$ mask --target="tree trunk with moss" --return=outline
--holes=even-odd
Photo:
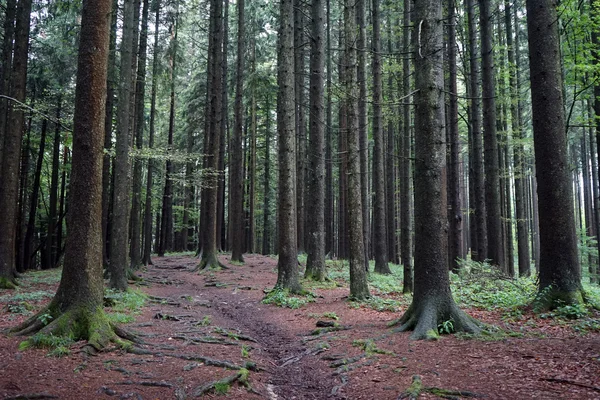
[[[87,340],[92,349],[100,350],[110,341],[119,342],[115,329],[108,320],[103,311],[102,240],[102,167],[108,46],[111,0],[84,1],[82,8],[82,25],[80,37],[74,123],[72,171],[70,185],[70,207],[68,217],[69,236],[67,240],[63,272],[59,288],[54,298],[47,307],[21,325],[11,330],[14,334],[23,335],[38,332],[49,335],[66,336],[76,340]]]
[[[570,167],[567,155],[567,142],[564,117],[561,68],[560,59],[558,19],[555,0],[526,0],[529,41],[534,143],[537,177],[540,247],[539,282],[539,294],[537,299],[541,308],[553,308],[561,304],[576,304],[582,302],[581,274],[578,255],[573,203],[573,194],[570,179]]]
[[[298,275],[296,213],[296,158],[294,72],[294,21],[293,0],[280,0],[280,26],[278,46],[278,84],[279,88],[278,99],[277,125],[278,135],[279,192],[278,207],[278,276],[276,287],[295,293],[303,292]]]
[[[474,320],[458,308],[452,297],[450,289],[446,245],[447,238],[446,199],[442,189],[443,171],[446,163],[444,103],[444,90],[442,54],[442,26],[443,22],[441,1],[429,0],[415,3],[415,24],[418,28],[419,34],[414,36],[415,66],[415,130],[419,133],[415,138],[415,258],[414,294],[413,302],[398,322],[400,331],[414,330],[410,338],[417,339],[437,338],[438,332],[438,325],[446,321],[452,321],[453,331],[477,332],[479,328]]]

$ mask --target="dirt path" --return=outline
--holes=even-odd
[[[154,299],[125,327],[138,333],[145,343],[137,355],[118,350],[87,358],[73,348],[70,355],[60,358],[46,357],[47,350],[18,351],[19,338],[0,337],[0,398],[15,398],[20,395],[65,399],[191,399],[206,385],[224,378],[238,376],[240,367],[249,368],[249,389],[238,382],[216,386],[232,399],[395,399],[410,385],[413,374],[421,376],[424,385],[471,392],[492,399],[600,399],[600,335],[579,336],[567,327],[559,326],[526,336],[488,342],[447,337],[434,343],[408,341],[408,334],[392,332],[387,323],[399,316],[399,312],[375,311],[367,307],[353,308],[346,300],[349,291],[344,287],[312,288],[317,298],[297,310],[261,304],[265,289],[271,289],[276,282],[275,260],[260,256],[247,256],[244,266],[230,265],[225,255],[226,270],[201,274],[190,272],[198,260],[187,257],[168,257],[159,259],[141,275],[149,286],[139,286]],[[12,326],[24,317],[7,311],[6,306],[0,317],[0,328]],[[338,323],[341,330],[314,335],[318,323]],[[499,321],[498,315],[472,310],[472,314],[487,322]],[[35,289],[51,291],[55,285],[48,284]],[[213,390],[204,395],[211,398],[221,396]],[[428,393],[419,398],[438,398]]]

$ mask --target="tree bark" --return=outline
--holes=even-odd
[[[458,119],[458,100],[456,38],[456,27],[457,23],[456,12],[456,5],[455,0],[450,0],[448,4],[448,54],[449,76],[449,123],[448,130],[449,148],[450,152],[449,156],[448,181],[449,243],[448,245],[450,269],[455,272],[459,270],[459,265],[458,260],[463,258],[462,249],[462,207],[460,193],[459,166],[460,164],[460,149]]]
[[[492,6],[488,0],[479,0],[480,10],[482,77],[483,121],[485,188],[485,201],[488,245],[487,258],[491,263],[502,267],[504,263],[501,229],[500,198],[500,188],[497,133],[496,126],[496,110],[494,76],[494,66],[492,50]]]
[[[469,50],[470,80],[470,122],[472,131],[473,143],[473,172],[475,204],[470,207],[474,210],[477,229],[477,250],[473,251],[472,258],[477,261],[483,262],[486,258],[488,253],[488,239],[486,218],[486,205],[485,200],[484,181],[483,140],[481,128],[481,106],[480,73],[477,58],[477,30],[475,14],[475,0],[466,0],[467,15],[469,30],[469,42],[468,46]]]
[[[325,252],[325,183],[324,179],[325,167],[324,82],[324,36],[325,32],[324,13],[324,2],[320,0],[313,0],[311,4],[311,46],[310,69],[310,88],[309,98],[310,106],[309,129],[309,167],[307,173],[307,192],[310,196],[310,212],[306,213],[307,243],[307,259],[305,277],[319,281],[323,281],[326,277]]]
[[[48,335],[65,336],[75,340],[84,339],[88,341],[88,346],[96,350],[104,348],[109,341],[119,341],[111,324],[103,313],[102,240],[102,195],[102,157],[103,149],[110,11],[111,0],[84,1],[82,8],[82,21],[75,102],[73,145],[73,157],[70,190],[71,201],[68,219],[69,235],[61,281],[55,297],[48,306],[20,326],[13,329],[15,334],[26,334],[38,332]],[[52,320],[47,326],[42,323],[40,315],[50,314]]]
[[[280,0],[280,24],[278,46],[278,85],[279,89],[278,98],[277,126],[278,132],[279,197],[278,204],[278,276],[276,287],[298,293],[302,291],[298,276],[296,213],[296,168],[295,101],[294,57],[294,7],[293,0]]]
[[[386,215],[386,197],[384,169],[385,154],[384,149],[384,139],[382,107],[383,100],[382,89],[382,77],[380,13],[379,0],[373,0],[372,18],[373,28],[373,39],[372,43],[373,57],[373,133],[374,141],[373,164],[373,189],[374,193],[373,212],[373,218],[374,240],[373,247],[375,259],[375,272],[383,274],[391,274],[388,262],[387,234],[393,235],[392,229],[386,233],[386,218],[394,221],[394,215]],[[393,169],[393,165],[388,167]]]
[[[566,304],[582,303],[582,288],[572,201],[573,197],[572,187],[569,181],[569,167],[564,116],[558,28],[557,2],[553,0],[527,0],[527,14],[529,42],[534,142],[537,175],[540,239],[539,289],[538,302],[544,308],[551,308]]]
[[[347,128],[344,132],[347,145],[347,207],[348,255],[350,267],[350,297],[357,300],[363,300],[370,297],[366,276],[364,242],[362,227],[362,213],[360,155],[360,145],[358,127],[358,91],[356,66],[357,60],[357,53],[355,45],[357,39],[356,6],[354,0],[344,0],[344,28],[345,40],[343,69],[344,73],[343,87],[345,91],[343,100],[347,117]]]
[[[156,162],[150,157],[148,163],[145,206],[144,213],[144,245],[142,261],[142,265],[147,265],[152,264],[151,256],[152,246],[152,226],[153,216],[152,199],[154,174],[156,167]],[[151,99],[149,129],[149,135],[148,148],[152,149],[154,145],[156,106],[157,85],[158,75],[158,39],[160,16],[160,0],[154,0],[152,6],[155,13],[155,26],[153,52],[153,65],[152,76]]]
[[[243,226],[244,222],[243,207],[243,152],[242,147],[243,125],[243,93],[244,71],[245,35],[244,12],[245,0],[238,0],[237,4],[238,14],[237,60],[236,65],[236,94],[234,108],[234,128],[230,151],[231,157],[231,179],[230,188],[231,218],[230,235],[231,239],[232,261],[243,262],[243,256],[244,244],[243,235],[244,231]]]
[[[405,0],[403,14],[403,51],[406,56],[403,59],[403,90],[404,98],[402,108],[403,119],[402,132],[401,175],[401,184],[400,197],[401,211],[400,215],[401,227],[401,252],[403,268],[403,293],[409,293],[413,291],[413,244],[412,237],[413,231],[412,198],[411,183],[412,177],[411,158],[411,142],[410,81],[410,63],[408,55],[410,50],[410,30],[411,2]]]
[[[130,124],[130,112],[132,72],[132,51],[134,28],[134,0],[125,0],[123,14],[123,30],[121,46],[121,62],[119,86],[116,144],[116,154],[114,164],[114,197],[111,239],[110,275],[109,286],[114,289],[122,291],[127,290],[127,269],[130,265],[128,257],[128,244],[130,203],[131,165],[129,157],[131,139]]]
[[[143,137],[145,116],[144,109],[146,74],[147,48],[149,0],[143,0],[140,36],[139,41],[138,61],[136,81],[135,100],[135,145],[137,150],[141,151],[143,144]],[[138,157],[134,161],[133,178],[133,193],[131,213],[131,246],[130,248],[131,268],[136,269],[142,264],[141,237],[141,216],[142,160]]]
[[[4,214],[0,221],[0,269],[0,288],[14,288],[15,284],[16,259],[15,244],[17,229],[19,171],[22,139],[24,127],[24,110],[12,101],[8,106],[8,117],[4,141],[2,164],[0,179],[0,208]],[[17,4],[14,49],[11,74],[12,92],[12,98],[24,103],[26,96],[26,89],[30,23],[30,17],[32,4],[32,0],[21,0]]]
[[[454,331],[478,332],[479,328],[474,321],[457,307],[452,297],[450,290],[446,245],[447,237],[447,221],[446,198],[442,189],[444,177],[443,173],[446,161],[444,103],[444,83],[442,67],[442,26],[443,22],[441,2],[434,0],[415,2],[415,21],[419,34],[414,36],[415,64],[415,130],[420,133],[415,137],[415,274],[414,297],[411,305],[398,322],[400,331],[414,330],[411,339],[431,339],[437,337],[438,324],[452,319]]]

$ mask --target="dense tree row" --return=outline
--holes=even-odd
[[[455,306],[449,293],[448,270],[458,271],[464,259],[488,261],[509,277],[530,275],[532,262],[539,275],[544,304],[582,301],[582,278],[598,283],[598,234],[600,230],[600,188],[598,168],[600,96],[597,62],[600,5],[596,1],[506,0],[422,0],[394,2],[364,1],[281,0],[278,6],[268,1],[133,0],[86,2],[8,0],[2,10],[3,37],[0,76],[0,210],[0,284],[13,288],[19,271],[64,265],[66,280],[78,254],[74,242],[102,239],[97,245],[110,287],[125,291],[133,270],[151,262],[151,254],[193,250],[200,258],[199,268],[219,268],[218,251],[231,251],[233,261],[243,262],[243,253],[279,254],[277,286],[301,293],[297,254],[307,252],[306,278],[326,280],[325,258],[348,259],[351,279],[350,296],[358,300],[368,298],[369,259],[374,259],[374,273],[390,274],[389,262],[404,264],[404,292],[415,291],[414,303],[400,322],[421,338],[441,320],[455,319],[457,329],[476,331],[478,326]],[[87,207],[102,207],[98,222],[95,208],[86,222],[96,224],[93,238],[73,221],[86,218]],[[105,151],[77,168],[77,157],[98,145],[99,139]],[[96,56],[97,42],[106,47],[105,59],[82,60]],[[87,28],[82,18],[107,13]],[[76,142],[87,128],[94,143]],[[82,78],[93,96],[85,106]],[[85,82],[85,68],[93,69],[94,81]]]

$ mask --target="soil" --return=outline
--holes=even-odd
[[[46,349],[17,350],[23,338],[0,335],[0,399],[48,398],[69,399],[192,399],[197,389],[208,383],[236,375],[236,370],[210,365],[212,359],[250,368],[247,387],[238,382],[231,383],[227,394],[219,394],[212,390],[203,396],[210,398],[225,397],[235,399],[397,399],[411,384],[414,375],[420,376],[424,386],[467,392],[488,399],[600,399],[600,333],[576,333],[567,323],[550,322],[527,314],[519,322],[525,337],[506,337],[496,341],[467,340],[448,335],[435,342],[409,341],[409,333],[397,333],[387,326],[405,310],[379,312],[366,307],[353,307],[347,302],[348,288],[339,286],[326,289],[311,289],[316,295],[315,301],[296,309],[282,308],[260,302],[276,282],[276,261],[267,257],[247,254],[244,265],[232,265],[225,254],[219,258],[229,269],[199,273],[191,271],[199,261],[193,257],[174,256],[154,259],[155,264],[141,272],[143,291],[154,297],[126,327],[147,343],[139,347],[149,354],[132,354],[116,347],[92,357],[79,351],[86,343],[72,345],[70,354],[59,358],[49,357]],[[0,315],[0,330],[13,326],[27,317],[9,312],[5,306]],[[471,309],[469,313],[483,322],[502,325],[499,313]],[[315,334],[316,325],[331,324],[334,312],[341,330]],[[39,283],[34,290],[55,290],[56,284]],[[433,399],[440,397],[426,392],[418,398]],[[34,304],[39,308],[49,299]],[[12,292],[0,290],[0,296]]]

